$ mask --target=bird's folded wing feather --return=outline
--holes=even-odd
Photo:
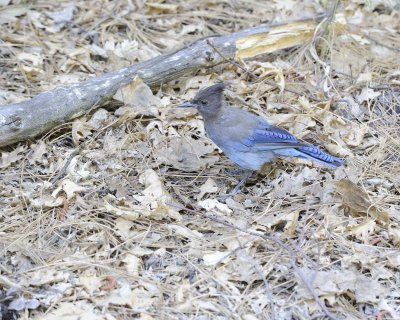
[[[302,147],[309,145],[297,140],[295,137],[285,130],[271,125],[261,125],[252,131],[252,135],[246,138],[245,144],[252,149],[270,151],[279,149]]]

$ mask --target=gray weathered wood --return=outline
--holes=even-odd
[[[131,82],[135,75],[140,76],[144,82],[151,86],[155,86],[177,78],[201,68],[214,66],[226,61],[223,57],[228,59],[235,58],[237,51],[237,41],[253,35],[261,34],[261,37],[267,37],[269,31],[278,25],[268,25],[264,24],[238,32],[222,36],[218,36],[201,39],[175,52],[160,56],[138,64],[113,72],[107,73],[98,77],[94,77],[80,83],[41,93],[27,101],[0,106],[0,147],[32,138],[49,130],[54,127],[86,113],[91,109],[101,106],[114,95],[120,87]],[[302,21],[315,21],[315,19],[307,19]]]

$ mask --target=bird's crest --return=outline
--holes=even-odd
[[[207,87],[199,91],[197,95],[200,96],[200,95],[202,96],[211,95],[222,92],[226,87],[227,86],[223,83],[217,83],[217,84]]]

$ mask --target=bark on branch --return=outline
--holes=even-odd
[[[273,25],[261,25],[223,36],[214,36],[198,40],[181,49],[120,70],[89,79],[83,82],[41,93],[27,101],[0,106],[0,147],[31,138],[47,131],[54,127],[86,113],[91,109],[99,107],[112,97],[120,87],[129,84],[136,75],[140,76],[145,83],[151,86],[156,86],[202,68],[215,66],[229,59],[240,58],[247,58],[302,44],[312,38],[318,24],[325,16],[319,16],[315,18],[300,20],[285,24]]]

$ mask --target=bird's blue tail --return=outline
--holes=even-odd
[[[300,152],[297,156],[298,157],[312,160],[328,166],[334,167],[338,167],[344,164],[344,161],[339,158],[333,156],[320,150],[319,148],[313,145],[310,144],[304,147],[299,147],[295,149]]]

